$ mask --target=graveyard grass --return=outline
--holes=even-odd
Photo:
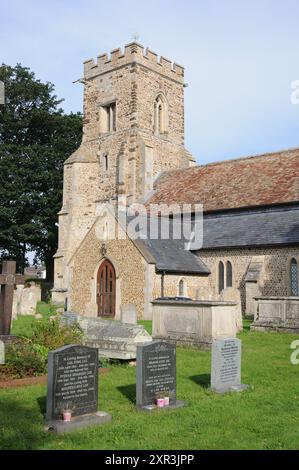
[[[0,449],[212,449],[299,449],[299,366],[290,364],[291,342],[299,336],[284,334],[250,332],[247,321],[245,331],[238,336],[242,341],[242,383],[251,384],[253,388],[242,393],[218,395],[209,391],[210,371],[210,353],[177,348],[177,398],[186,401],[187,407],[171,411],[159,410],[150,414],[135,410],[135,367],[115,364],[108,366],[109,372],[100,375],[99,398],[99,408],[112,414],[112,423],[97,427],[92,427],[65,435],[56,435],[43,432],[43,414],[45,410],[46,386],[29,386],[20,388],[0,389]],[[146,323],[147,329],[151,325]]]

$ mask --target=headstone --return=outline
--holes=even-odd
[[[5,346],[4,342],[0,340],[0,365],[4,365],[5,363]]]
[[[93,424],[101,424],[111,420],[111,416],[107,413],[103,412],[98,412],[98,353],[97,349],[79,345],[70,345],[55,350],[49,353],[48,358],[48,381],[46,418],[48,430],[54,430],[58,432],[67,432],[85,426]],[[63,413],[67,411],[71,411],[71,419],[68,423],[63,421]]]
[[[245,297],[246,301],[245,312],[245,317],[250,318],[254,317],[255,310],[255,306],[256,308],[254,297],[258,296],[262,294],[262,286],[261,281],[263,276],[263,272],[265,267],[265,258],[264,254],[259,256],[252,256],[251,260],[248,266],[244,281],[245,281]]]
[[[137,345],[137,367],[136,372],[137,376],[136,391],[136,405],[140,408],[149,411],[156,408],[156,399],[168,396],[170,405],[164,408],[175,408],[184,406],[184,402],[176,400],[176,348],[174,344],[156,341],[149,344]]]
[[[26,282],[26,286],[22,285],[18,285],[14,292],[13,315],[13,319],[18,315],[35,315],[36,311],[37,302],[41,301],[41,288],[40,283],[31,281],[27,283]]]
[[[195,292],[195,299],[198,300],[212,300],[213,296],[212,292],[211,291],[208,287],[202,286],[198,288],[197,288]]]
[[[136,325],[137,323],[137,315],[136,306],[133,304],[127,304],[121,306],[121,322],[125,324],[132,324]]]
[[[226,301],[231,301],[236,303],[236,307],[232,307],[234,310],[234,320],[236,325],[237,331],[242,331],[243,329],[242,307],[241,302],[241,297],[240,290],[236,288],[232,287],[228,287],[224,289],[223,289],[221,293],[221,300]]]
[[[61,321],[66,324],[71,325],[77,322],[84,333],[84,345],[97,348],[99,353],[99,357],[103,357],[112,359],[131,360],[136,359],[136,349],[138,344],[152,341],[152,337],[150,336],[142,325],[135,325],[125,324],[118,321],[104,319],[100,318],[84,317],[72,312],[65,312],[61,317]]]
[[[241,384],[241,340],[234,338],[228,338],[226,339],[214,341],[212,345],[212,355],[211,378],[211,389],[216,392],[221,393],[232,391],[241,391],[249,387],[247,385]]]
[[[10,335],[13,303],[14,289],[15,284],[24,284],[25,280],[24,276],[16,273],[16,261],[2,261],[2,274],[0,274],[0,285],[1,289],[0,294],[0,335]]]

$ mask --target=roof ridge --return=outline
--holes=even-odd
[[[268,156],[273,156],[281,154],[294,152],[298,151],[299,153],[299,147],[294,147],[292,148],[284,149],[276,151],[252,155],[233,158],[225,160],[221,160],[213,162],[210,162],[202,165],[198,165],[194,168],[202,168],[208,166],[218,165],[223,164],[230,162],[238,161],[243,160],[241,161],[247,160],[265,157]]]
[[[177,172],[186,172],[191,171],[195,169],[201,169],[206,167],[220,165],[228,163],[248,160],[259,159],[259,158],[275,156],[277,155],[286,153],[299,152],[299,147],[295,147],[291,148],[285,149],[275,151],[252,155],[233,158],[206,163],[207,164],[197,165],[185,168],[173,168],[168,170],[162,171],[154,183],[158,183],[160,179],[164,178],[165,176],[170,175]]]
[[[255,206],[251,208],[243,208],[241,207],[236,209],[235,208],[233,212],[229,210],[225,209],[220,210],[214,213],[212,212],[203,215],[204,219],[207,218],[232,217],[253,215],[269,213],[270,212],[281,212],[294,211],[299,210],[299,204],[295,204],[293,205],[276,205],[265,207],[258,208],[260,206]]]

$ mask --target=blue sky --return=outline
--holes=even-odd
[[[82,85],[71,83],[82,75],[82,61],[130,42],[134,33],[138,32],[142,44],[149,47],[156,52],[186,67],[185,79],[189,86],[185,90],[186,145],[200,163],[238,157],[299,146],[299,105],[292,105],[290,99],[292,80],[299,80],[299,0],[289,0],[115,0],[111,2],[99,0],[34,0],[0,0],[0,61],[12,65],[18,62],[31,68],[41,80],[54,82],[58,96],[66,98],[63,106],[66,111],[82,110]]]

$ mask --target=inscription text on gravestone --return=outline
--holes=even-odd
[[[248,387],[241,384],[241,340],[234,338],[228,338],[226,339],[214,341],[212,345],[212,356],[211,379],[211,389],[217,392],[234,391],[241,391]]]
[[[137,347],[137,391],[136,402],[137,406],[142,406],[153,405],[157,397],[165,395],[169,396],[170,401],[170,405],[176,403],[176,350],[175,345],[162,342],[154,342],[146,345],[141,345]]]
[[[96,412],[98,407],[98,349],[77,345],[72,345],[63,347],[49,353],[48,364],[48,383],[47,406],[47,419],[51,420],[60,419],[63,411],[68,410],[72,411],[72,416],[77,416]]]

